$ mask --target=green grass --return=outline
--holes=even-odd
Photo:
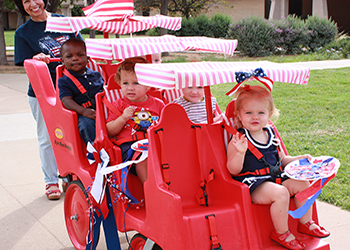
[[[281,115],[275,123],[290,155],[296,155],[308,153],[314,156],[329,155],[337,158],[341,161],[341,166],[336,177],[332,180],[323,188],[320,199],[350,211],[350,171],[350,123],[349,106],[350,86],[349,82],[350,74],[349,68],[339,69],[311,70],[310,79],[308,85],[299,85],[284,83],[276,83],[272,92],[276,106],[280,111]],[[220,107],[223,111],[231,98],[223,95],[233,86],[229,84],[216,85],[212,87],[212,94],[217,97]]]
[[[15,31],[13,30],[9,30],[11,31],[4,31],[5,40],[6,46],[14,46],[14,37]]]
[[[273,94],[276,105],[280,110],[281,114],[280,118],[276,123],[285,144],[290,154],[295,155],[309,153],[314,156],[327,155],[334,156],[340,160],[341,166],[336,177],[326,185],[321,194],[320,199],[350,211],[350,178],[350,156],[349,152],[350,144],[350,122],[349,107],[350,85],[347,83],[350,76],[350,69],[340,69],[316,70],[311,71],[309,84],[304,86],[288,84],[277,83],[273,90]]]
[[[4,31],[5,39],[6,46],[14,46],[14,38],[15,30],[10,30],[8,31]],[[84,39],[89,38],[89,34],[82,34],[82,35]],[[96,35],[96,39],[99,38],[103,39],[103,35]],[[127,35],[125,36],[121,36],[123,37],[127,37]]]

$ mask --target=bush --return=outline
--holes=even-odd
[[[148,36],[160,36],[160,28],[158,27],[154,28],[153,28],[147,31],[146,34]]]
[[[272,23],[260,18],[256,17],[249,17],[251,18],[246,18],[232,24],[230,26],[228,33],[229,38],[238,39],[238,45],[237,49],[244,55],[251,57],[256,56],[266,56],[272,54],[275,48],[275,45],[273,40],[274,34],[274,28]]]
[[[206,16],[203,15],[198,17],[192,18],[183,18],[182,20],[181,29],[177,31],[168,30],[168,34],[178,36],[195,36],[218,37],[226,37],[228,33],[228,29],[231,22],[230,17],[221,14],[217,14],[210,19]],[[160,28],[155,28],[150,30],[146,34],[150,36],[160,36]]]
[[[173,34],[177,36],[201,36],[212,37],[213,35],[209,18],[203,15],[198,17],[192,18],[183,18],[182,21],[182,28],[178,31],[169,31],[169,34]]]
[[[345,35],[341,36],[338,36],[335,40],[319,50],[322,54],[323,53],[330,55],[333,55],[334,58],[337,54],[339,57],[340,58],[350,58],[350,37],[348,36],[343,36]]]
[[[288,16],[286,19],[269,22],[262,18],[254,17],[246,18],[231,25],[228,33],[228,37],[238,40],[238,49],[243,55],[252,56],[265,56],[273,53],[278,54],[298,54],[309,51],[315,52],[319,48],[323,47],[328,43],[332,42],[337,33],[337,27],[335,23],[328,19],[315,16],[313,17],[309,17],[304,21],[294,16]]]
[[[299,18],[295,16],[289,15],[286,19],[278,20],[274,22],[274,28],[275,32],[274,37],[276,49],[275,52],[277,55],[278,53],[285,54],[299,54],[303,52],[303,49],[307,49],[309,41],[309,35],[305,27],[304,21]]]
[[[210,19],[213,36],[216,38],[223,38],[227,37],[229,27],[232,22],[232,19],[228,16],[226,16],[220,13],[218,13]]]
[[[337,34],[338,30],[337,26],[335,22],[330,20],[330,19],[323,18],[316,16],[309,16],[305,21],[305,26],[306,28],[309,32],[310,37],[309,48],[314,52],[319,48],[324,46],[333,41],[333,40]]]

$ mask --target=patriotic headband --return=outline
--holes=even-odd
[[[244,71],[235,72],[237,85],[235,85],[233,89],[226,93],[226,95],[230,96],[236,92],[238,88],[242,85],[243,82],[251,78],[252,77],[260,82],[266,86],[271,93],[273,86],[273,81],[268,77],[267,76],[262,68],[256,68],[255,70],[250,73],[251,72],[242,72]]]

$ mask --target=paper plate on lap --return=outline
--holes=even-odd
[[[298,180],[316,180],[328,177],[337,172],[339,168],[340,164],[339,160],[334,157],[328,156],[321,156],[313,158],[311,162],[306,159],[306,158],[294,161],[290,163],[286,166],[284,170],[288,177]]]

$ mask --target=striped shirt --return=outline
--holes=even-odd
[[[202,101],[198,102],[191,102],[187,101],[181,96],[173,101],[173,103],[176,103],[182,106],[185,110],[189,119],[194,123],[207,123],[206,104],[204,98]],[[213,114],[215,113],[216,107],[216,99],[215,97],[211,97],[212,106]]]

